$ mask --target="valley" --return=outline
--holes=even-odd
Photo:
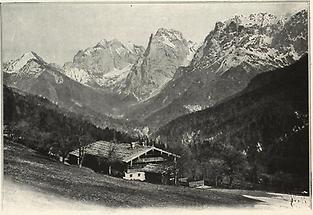
[[[95,209],[112,208],[192,207],[201,208],[273,208],[308,207],[310,190],[309,139],[309,87],[308,12],[306,8],[281,15],[277,15],[267,12],[236,14],[217,20],[200,42],[190,40],[191,34],[186,34],[170,27],[158,26],[140,38],[144,45],[126,40],[127,31],[119,32],[122,38],[104,38],[76,51],[71,61],[57,64],[41,57],[40,53],[30,50],[19,57],[3,63],[3,119],[5,204],[12,206],[21,200],[8,193],[15,192],[19,195],[39,195],[29,203],[51,207],[50,200],[65,208]],[[192,182],[202,184],[197,188],[192,188]],[[135,30],[135,25],[128,28]],[[116,29],[108,28],[108,32]],[[294,199],[299,201],[293,205]]]

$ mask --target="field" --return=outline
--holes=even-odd
[[[34,204],[42,208],[54,206],[64,208],[76,208],[88,209],[100,207],[121,208],[132,207],[136,208],[151,207],[188,207],[211,208],[221,207],[240,208],[251,208],[268,205],[267,203],[254,197],[252,192],[241,193],[215,189],[197,189],[193,188],[159,185],[142,182],[130,181],[95,173],[91,170],[86,168],[79,168],[75,166],[64,165],[38,153],[33,150],[7,140],[4,145],[4,208],[9,207],[13,207],[26,206],[26,204]],[[259,192],[254,196],[268,198],[276,195],[263,192]],[[22,197],[27,195],[26,199]]]

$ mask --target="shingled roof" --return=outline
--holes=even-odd
[[[86,148],[85,153],[97,156],[104,157],[108,157],[109,152],[114,148],[116,157],[117,159],[127,163],[141,155],[142,155],[150,151],[150,150],[154,150],[162,152],[175,157],[181,157],[179,156],[161,149],[157,148],[153,146],[144,146],[139,144],[135,144],[133,148],[131,145],[126,143],[115,143],[104,141],[97,141],[86,146]],[[70,152],[71,155],[78,156],[79,154],[79,149],[73,150],[75,151]]]
[[[169,171],[173,171],[174,170],[174,166],[172,164],[168,163],[156,164],[150,163],[141,168],[137,168],[129,169],[128,171],[129,173],[136,172],[143,172],[160,173],[165,173]]]

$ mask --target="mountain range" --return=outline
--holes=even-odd
[[[302,10],[297,13],[281,17],[266,13],[251,14],[247,16],[237,15],[224,21],[218,21],[200,45],[184,38],[181,32],[171,29],[160,28],[148,38],[146,47],[117,40],[102,40],[95,45],[80,51],[73,57],[73,61],[60,66],[46,61],[34,52],[26,53],[19,58],[3,64],[5,103],[5,123],[14,130],[22,131],[25,137],[30,137],[44,148],[46,141],[37,140],[53,137],[56,129],[61,134],[58,138],[66,145],[66,132],[72,134],[73,142],[78,143],[75,139],[84,132],[77,123],[87,123],[89,128],[102,138],[114,139],[117,134],[122,141],[144,140],[181,155],[178,164],[181,176],[196,179],[206,179],[209,184],[222,185],[220,180],[227,179],[229,187],[249,188],[246,183],[252,183],[254,188],[268,189],[283,192],[308,190],[309,134],[308,91],[308,14],[306,10]]]
[[[308,50],[307,11],[303,10],[293,15],[280,19],[270,14],[263,13],[257,14],[252,14],[248,17],[238,16],[223,22],[217,22],[214,28],[205,39],[202,45],[197,51],[189,66],[185,67],[180,67],[175,74],[175,76],[157,95],[130,111],[127,117],[132,118],[141,119],[152,128],[157,128],[165,124],[178,116],[210,107],[233,95],[246,87],[250,80],[257,74],[271,70],[275,68],[281,68],[291,64],[300,58]]]
[[[118,118],[119,114],[133,102],[113,93],[107,89],[94,88],[82,84],[70,78],[64,74],[65,72],[62,68],[56,65],[47,63],[34,52],[30,52],[25,54],[18,59],[14,61],[4,64],[4,84],[9,87],[17,89],[21,91],[40,96],[49,100],[60,107],[76,113],[84,117],[98,126],[105,128],[106,127],[114,128],[118,130],[130,131],[130,128],[137,124],[133,121],[130,127],[129,121],[111,118],[113,115]]]
[[[135,98],[139,101],[148,98],[160,90],[168,81],[172,79],[177,68],[183,65],[189,64],[196,50],[196,44],[187,40],[183,37],[182,33],[172,29],[168,29],[160,28],[155,34],[151,34],[148,43],[147,48],[127,42],[123,43],[116,39],[109,41],[104,39],[94,46],[80,51],[74,56],[73,61],[66,63],[63,67],[66,75],[74,80],[91,87],[110,89],[113,92],[127,96],[131,96]]]
[[[149,39],[148,45],[144,53],[133,66],[129,74],[126,79],[125,86],[122,90],[126,93],[133,93],[139,101],[148,99],[159,93],[168,82],[173,79],[177,69],[180,66],[188,65],[192,59],[196,49],[197,45],[191,41],[187,41],[183,36],[181,32],[175,30],[161,28],[153,35],[152,33]]]
[[[92,118],[96,124],[111,125],[113,120],[115,128],[122,124],[126,125],[130,122],[135,122],[136,128],[148,126],[151,131],[156,130],[179,116],[211,107],[234,95],[244,89],[253,77],[260,73],[287,66],[299,59],[308,49],[308,43],[307,10],[302,10],[295,14],[280,18],[268,13],[259,13],[246,16],[236,16],[225,21],[216,23],[214,28],[206,37],[200,45],[184,38],[181,32],[171,29],[160,28],[147,39],[147,48],[136,44],[122,42],[116,39],[110,41],[103,39],[94,46],[79,51],[74,57],[72,62],[65,63],[62,67],[45,61],[34,52],[27,53],[18,59],[4,64],[4,82],[7,86],[44,97],[64,108],[81,113]]]
[[[82,84],[93,87],[98,88],[114,88],[118,86],[125,79],[128,74],[130,69],[135,62],[138,58],[144,51],[144,47],[130,43],[123,43],[115,39],[110,41],[103,39],[94,46],[88,48],[84,50],[80,50],[74,57],[72,62],[65,63],[63,67],[65,75]]]

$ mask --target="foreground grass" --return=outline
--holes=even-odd
[[[4,144],[4,178],[20,184],[27,185],[37,191],[51,194],[82,202],[88,202],[110,207],[156,207],[171,206],[188,207],[192,206],[203,207],[253,207],[257,201],[247,198],[237,194],[208,190],[203,190],[181,187],[159,185],[142,182],[130,181],[95,173],[87,168],[79,168],[75,166],[68,166],[51,160],[47,157],[39,154],[35,151],[23,146],[6,140]]]

